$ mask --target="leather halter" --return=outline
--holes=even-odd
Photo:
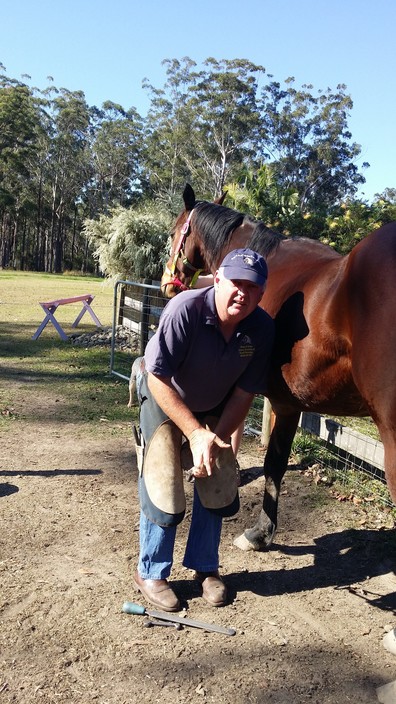
[[[170,268],[167,266],[165,270],[166,273],[172,276],[172,279],[165,283],[164,286],[171,285],[182,290],[188,290],[193,287],[200,274],[202,273],[203,269],[194,267],[188,260],[184,252],[184,246],[187,238],[191,231],[191,218],[194,210],[191,210],[186,221],[183,225],[181,229],[179,238],[173,253],[172,263]],[[191,281],[189,285],[183,284],[175,274],[177,270],[177,263],[179,259],[181,259],[183,267],[190,269],[193,273]]]

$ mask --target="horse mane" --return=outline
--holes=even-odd
[[[281,242],[287,239],[284,235],[269,228],[262,222],[258,220],[249,242],[249,246],[252,250],[256,251],[266,258],[279,247]]]
[[[205,252],[208,265],[210,269],[218,264],[217,257],[229,240],[233,231],[245,223],[250,223],[253,227],[252,235],[246,243],[246,246],[262,254],[265,258],[278,247],[281,241],[286,239],[282,234],[274,232],[261,221],[257,221],[245,214],[221,205],[205,202],[199,202],[194,209],[194,226],[199,232]]]
[[[244,220],[245,215],[230,208],[217,204],[205,202],[199,202],[194,209],[194,224],[199,231],[203,243],[206,249],[210,251],[214,249],[218,251],[226,244],[233,230],[241,226]]]

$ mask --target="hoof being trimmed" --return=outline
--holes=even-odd
[[[239,536],[234,540],[233,545],[244,551],[251,551],[255,550],[255,548],[253,544],[248,541],[244,534],[243,534]]]

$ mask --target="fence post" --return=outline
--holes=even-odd
[[[148,341],[149,327],[150,301],[149,289],[144,288],[142,302],[141,330],[140,343],[140,355],[144,356],[145,349]],[[145,284],[151,284],[151,279],[145,278],[143,282]]]
[[[121,284],[120,299],[118,311],[118,325],[122,326],[123,324],[123,312],[125,301],[125,288],[126,288],[125,284]],[[116,287],[118,285],[118,281],[117,283]]]
[[[271,405],[268,399],[264,396],[262,423],[261,442],[264,447],[268,447],[269,439],[271,434],[272,426],[272,421],[273,413]]]

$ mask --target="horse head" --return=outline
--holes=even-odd
[[[193,287],[199,275],[203,273],[211,273],[194,225],[194,210],[201,201],[196,201],[194,189],[187,183],[183,193],[184,208],[177,218],[171,234],[172,240],[170,257],[166,265],[161,281],[161,292],[167,298],[172,298],[178,293]],[[213,202],[218,205],[222,205],[226,192]]]

